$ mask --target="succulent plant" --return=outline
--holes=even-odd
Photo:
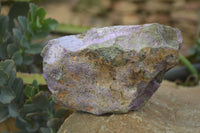
[[[42,50],[43,46],[40,41],[37,40],[46,37],[49,33],[51,31],[55,29],[57,25],[58,24],[56,20],[49,18],[45,19],[46,12],[43,8],[39,8],[35,5],[31,3],[29,6],[30,9],[27,15],[27,17],[23,16],[18,16],[16,21],[15,22],[15,26],[12,30],[12,34],[8,29],[9,25],[9,16],[0,16],[0,60],[10,59],[14,60],[16,65],[20,67],[25,66],[31,65],[34,61],[34,56],[39,54]]]
[[[24,106],[19,110],[21,116],[16,119],[16,126],[21,129],[19,133],[30,133],[34,132],[39,133],[55,133],[58,129],[61,124],[64,120],[63,115],[64,114],[68,112],[67,110],[63,108],[57,111],[55,111],[54,106],[54,101],[51,97],[48,91],[40,91],[38,85],[37,86],[37,81],[33,81],[32,85],[26,86],[25,91],[25,95],[26,97]]]
[[[35,79],[31,85],[26,85],[25,90],[24,87],[23,82],[21,78],[17,78],[16,76],[16,72],[15,65],[13,60],[6,60],[0,62],[0,118],[0,123],[5,122],[8,118],[12,117],[16,119],[16,126],[21,130],[17,133],[52,133],[56,132],[61,124],[64,120],[63,116],[69,111],[64,108],[62,108],[56,111],[55,110],[54,105],[54,101],[48,91],[42,91],[40,90],[36,80]]]
[[[16,68],[18,72],[21,68],[27,67],[33,64],[35,58],[41,51],[43,47],[41,43],[38,39],[44,38],[50,31],[54,30],[58,23],[53,19],[49,18],[45,19],[46,12],[43,8],[39,8],[30,2],[29,7],[29,11],[27,16],[17,16],[14,27],[10,26],[9,21],[10,16],[4,16],[0,15],[0,123],[4,122],[11,117],[15,118],[16,122],[16,126],[20,129],[17,133],[52,133],[56,132],[61,124],[64,120],[63,115],[64,114],[69,111],[63,108],[55,112],[54,101],[48,91],[41,91],[35,79],[32,84],[26,85],[21,78],[17,78],[16,73]],[[1,10],[1,2],[0,4],[0,12]]]
[[[17,78],[16,76],[16,72],[14,64],[14,61],[10,60],[4,60],[6,61],[0,62],[0,101],[0,123],[3,122],[9,118],[12,117],[16,118],[20,116],[19,115],[18,109],[22,107],[24,103],[23,84],[23,82],[21,78]]]

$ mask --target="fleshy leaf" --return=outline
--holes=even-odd
[[[8,20],[9,20],[8,16],[0,16],[0,41],[2,39],[5,34],[7,26],[8,26]]]
[[[26,129],[27,131],[33,133],[31,132],[36,132],[39,128],[40,127],[39,123],[35,122],[34,123],[30,124],[32,125],[26,126]]]
[[[14,64],[13,60],[6,60],[2,62],[0,62],[0,69],[2,69],[9,75],[11,72],[14,66]]]
[[[33,56],[26,55],[28,56],[24,56],[23,61],[23,62],[25,65],[29,65],[33,63]]]
[[[36,26],[37,28],[41,28],[42,26],[40,22],[40,20],[38,16],[36,19]]]
[[[12,58],[15,62],[17,65],[21,65],[23,61],[23,58],[20,51],[16,51],[18,52],[15,52],[13,56],[12,57]]]
[[[28,23],[27,18],[23,16],[19,16],[18,19],[18,21],[20,25],[25,32],[27,32],[27,27]]]
[[[50,129],[49,128],[41,127],[40,129],[42,133],[51,133]]]
[[[12,56],[13,56],[13,55],[18,49],[18,47],[14,44],[9,44],[7,48],[8,53]]]
[[[34,93],[33,95],[33,90],[34,88],[33,87],[28,85],[27,87],[26,85],[25,92],[26,97],[29,97],[27,98],[31,97],[30,98],[33,97]]]
[[[16,97],[15,101],[20,104],[23,104],[24,100],[24,95],[23,90],[24,92],[23,87],[23,80],[20,78],[16,78],[12,87],[14,92],[15,92],[16,96]]]
[[[10,89],[12,88],[4,87],[0,87],[1,92],[0,95],[0,102],[4,104],[8,104],[11,103],[12,100],[14,100],[15,96],[16,98],[15,93]]]
[[[7,84],[8,87],[12,87],[12,85],[13,85],[16,78],[16,70],[14,69],[9,76],[9,78]]]
[[[8,105],[8,109],[10,116],[11,116],[15,118],[19,116],[18,108],[17,108],[16,104],[12,103]]]
[[[19,44],[23,47],[29,49],[30,47],[30,45],[28,41],[23,37],[22,42]]]
[[[43,30],[44,30],[48,32],[54,30],[57,26],[58,24],[56,20],[49,18],[44,20],[44,25]]]
[[[37,8],[37,6],[35,4],[31,3],[30,5],[29,3],[30,10],[30,14],[29,14],[33,22],[34,20],[35,22],[36,15],[35,15]],[[30,22],[30,17],[29,20]]]
[[[0,43],[0,60],[4,60],[8,58],[8,57],[7,54],[8,56],[7,51],[7,45],[3,43],[1,45]],[[1,39],[0,42],[1,43]]]
[[[0,70],[0,86],[4,86],[6,83],[8,79],[8,74],[6,73],[2,70]],[[1,93],[2,89],[1,91],[0,89],[0,95]]]
[[[16,28],[13,29],[13,34],[16,39],[17,39],[18,43],[20,43],[22,36],[22,34],[20,30]]]
[[[21,110],[20,112],[24,114],[31,112],[34,112],[38,110],[37,106],[34,104],[25,104]]]
[[[42,51],[43,47],[40,43],[34,43],[36,44],[31,44],[30,47],[30,49],[26,49],[28,50],[24,51],[28,54],[38,54]]]
[[[38,109],[44,109],[48,107],[49,102],[48,97],[48,93],[40,91],[36,96],[35,94],[35,97],[33,99],[33,104],[35,104],[36,105]]]
[[[1,123],[8,119],[10,116],[9,114],[7,105],[5,105],[0,103],[0,123]]]
[[[46,14],[46,10],[45,12],[44,8],[39,8],[36,12],[37,16],[38,16],[40,21],[44,19]]]

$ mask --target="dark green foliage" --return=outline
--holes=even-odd
[[[16,67],[18,71],[21,67],[22,69],[31,65],[35,65],[34,62],[36,58],[40,53],[43,47],[41,42],[37,40],[43,38],[48,35],[50,31],[54,30],[57,25],[56,21],[52,19],[45,19],[46,12],[43,8],[39,8],[33,4],[29,4],[29,11],[27,15],[19,16],[15,15],[11,15],[15,10],[13,9],[8,13],[12,16],[0,16],[0,123],[5,121],[11,117],[16,119],[16,126],[21,130],[17,133],[56,133],[61,123],[65,120],[61,117],[68,111],[63,109],[55,111],[54,106],[54,102],[51,96],[48,91],[41,91],[35,79],[30,85],[24,85],[22,79],[16,77]],[[0,8],[1,10],[1,3]]]
[[[11,30],[15,27],[15,23],[14,20],[16,20],[18,16],[27,16],[27,12],[29,11],[29,4],[26,2],[24,2],[20,1],[22,2],[17,2],[12,4],[12,6],[11,6],[8,14],[9,18],[9,26],[8,28],[11,33],[13,31]]]
[[[49,18],[45,19],[46,12],[43,8],[39,8],[35,5],[30,3],[29,8],[30,8],[26,18],[26,16],[19,16],[17,17],[12,15],[10,22],[8,16],[0,16],[0,60],[11,59],[13,59],[18,68],[24,69],[25,66],[28,66],[34,63],[34,57],[35,55],[39,55],[42,49],[43,49],[43,45],[41,43],[38,39],[46,37],[49,33],[51,31],[55,29],[58,24],[56,20],[52,19]],[[9,32],[8,27],[14,27],[7,24],[12,21],[12,23],[15,17],[17,19],[16,20],[14,28],[10,31]]]
[[[26,133],[52,133],[56,132],[61,124],[64,120],[62,117],[67,113],[67,110],[63,108],[57,111],[55,111],[54,106],[54,102],[50,95],[48,91],[42,91],[40,90],[36,80],[35,79],[31,85],[26,85],[25,90],[24,87],[23,82],[21,78],[16,78],[16,72],[14,62],[13,60],[6,60],[1,62],[0,63],[0,77],[1,82],[0,87],[0,123],[4,122],[6,120],[11,117],[16,118],[16,126],[20,129],[19,133],[23,132]]]
[[[30,99],[27,104],[25,104],[23,108],[20,110],[21,116],[21,118],[18,118],[17,121],[17,127],[21,129],[21,131],[29,133],[30,132],[38,132],[43,133],[41,132],[45,129],[48,129],[49,131],[53,131],[57,130],[47,126],[48,119],[49,120],[51,120],[52,116],[54,116],[54,104],[52,104],[53,102],[48,92],[44,92],[40,91],[33,96],[30,96],[29,99]],[[32,88],[34,88],[33,85]],[[58,128],[57,126],[56,128]],[[25,125],[27,126],[24,126]]]
[[[0,109],[1,107],[0,114],[0,122],[2,122],[6,120],[11,117],[13,117],[15,118],[19,116],[18,109],[18,107],[22,107],[24,101],[23,96],[23,83],[21,79],[20,78],[16,78],[16,72],[14,64],[14,61],[10,60],[6,60],[2,62],[0,62],[0,72],[2,72],[0,75],[2,81],[0,87]],[[17,101],[17,105],[16,103]],[[3,75],[5,76],[2,76]]]

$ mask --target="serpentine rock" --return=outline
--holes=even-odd
[[[98,115],[106,113],[125,113],[131,110],[137,110],[144,105],[158,88],[162,80],[163,74],[178,63],[178,53],[182,43],[182,38],[179,29],[154,23],[153,24],[122,26],[115,26],[100,28],[94,28],[82,34],[76,35],[72,35],[63,37],[49,41],[42,53],[44,66],[43,67],[43,75],[47,82],[48,87],[57,101],[63,103],[66,107],[92,113]]]

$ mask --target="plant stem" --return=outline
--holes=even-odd
[[[187,58],[186,59],[183,55],[179,54],[179,60],[185,65],[192,75],[197,75],[198,77],[198,72],[197,71]]]

